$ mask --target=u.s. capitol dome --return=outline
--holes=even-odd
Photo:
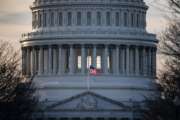
[[[146,29],[146,14],[148,7],[143,0],[35,0],[31,6],[32,14],[32,31],[22,35],[21,43],[22,47],[22,62],[23,74],[28,77],[35,76],[34,80],[38,87],[37,91],[40,96],[40,101],[46,104],[45,111],[45,115],[49,118],[63,119],[74,118],[80,119],[85,118],[97,119],[102,118],[113,118],[117,119],[126,118],[140,118],[138,113],[133,110],[134,106],[141,105],[145,98],[145,96],[149,96],[155,94],[156,62],[156,51],[157,43],[156,36],[147,32]],[[96,70],[96,74],[91,74],[90,65]]]

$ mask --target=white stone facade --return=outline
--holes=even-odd
[[[22,62],[23,74],[28,76],[36,75],[35,81],[36,81],[41,100],[46,102],[49,106],[55,104],[60,107],[60,105],[56,103],[69,99],[68,106],[74,106],[78,100],[90,95],[88,98],[98,99],[103,102],[104,99],[110,106],[106,108],[104,107],[100,108],[103,109],[101,113],[97,112],[99,108],[86,110],[84,107],[83,112],[75,109],[74,113],[69,109],[52,112],[55,108],[45,114],[49,116],[57,118],[62,116],[65,117],[76,117],[80,115],[93,118],[93,114],[97,114],[96,118],[99,117],[108,117],[107,113],[116,110],[114,117],[122,118],[124,117],[133,118],[132,111],[122,110],[122,105],[117,111],[115,106],[121,103],[126,106],[131,106],[132,101],[140,102],[144,101],[144,97],[155,93],[156,64],[156,48],[157,42],[155,34],[146,33],[146,12],[148,8],[142,0],[35,0],[31,7],[32,11],[32,24],[33,30],[31,33],[23,34],[21,42],[22,46]],[[96,76],[88,76],[89,65],[96,67],[98,72]],[[90,91],[87,91],[87,77],[90,81]],[[71,99],[69,98],[73,97],[76,98],[78,95],[77,99]],[[65,103],[62,108],[66,108]],[[116,104],[112,104],[113,100]],[[98,96],[102,99],[96,98]]]

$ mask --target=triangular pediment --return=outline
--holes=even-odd
[[[111,110],[125,110],[130,108],[127,106],[126,106],[120,102],[115,101],[106,97],[99,95],[95,93],[91,92],[87,91],[89,92],[85,92],[72,97],[56,103],[51,105],[47,107],[47,110],[78,110],[88,110],[86,111],[93,110]]]

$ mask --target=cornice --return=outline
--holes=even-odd
[[[91,3],[86,3],[80,2],[82,3],[63,3],[59,4],[61,3],[58,3],[54,4],[56,3],[48,4],[40,4],[31,6],[31,8],[32,10],[44,8],[48,8],[63,7],[83,7],[81,8],[86,7],[94,7],[92,8],[99,7],[128,7],[126,8],[134,7],[143,9],[147,10],[148,8],[149,7],[144,4],[140,4],[128,3],[102,3],[104,2],[99,3],[95,3],[89,2]]]
[[[25,34],[22,35],[22,37],[21,42],[26,41],[33,40],[37,40],[54,39],[79,39],[77,38],[86,39],[138,39],[143,40],[156,41],[156,37],[154,34],[150,34],[145,31],[146,30],[130,29],[126,29],[118,28],[116,29],[112,27],[108,28],[93,28],[95,27],[90,28],[86,27],[82,28],[70,27],[71,28],[65,27],[64,28],[51,30],[49,29],[45,30],[44,28],[43,30],[38,32],[38,31]]]

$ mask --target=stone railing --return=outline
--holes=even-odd
[[[119,4],[136,5],[146,7],[144,2],[141,0],[37,0],[34,2],[33,3],[32,7],[34,7],[44,5],[60,4],[115,4],[115,5]]]

